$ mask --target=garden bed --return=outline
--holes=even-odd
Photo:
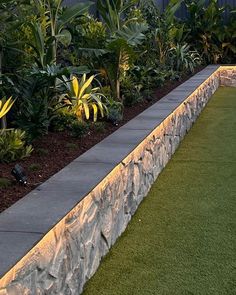
[[[116,131],[101,142],[73,161],[63,169],[0,215],[0,237],[1,269],[0,290],[6,294],[22,294],[26,293],[33,294],[68,294],[79,294],[82,290],[85,283],[94,273],[98,267],[101,259],[109,250],[124,230],[142,200],[147,194],[150,188],[177,148],[180,142],[188,131],[214,92],[225,79],[232,85],[236,85],[236,72],[235,67],[229,67],[209,66],[181,85]]]
[[[234,66],[221,66],[216,64],[235,63],[235,11],[233,7],[221,6],[214,0],[207,3],[196,1],[169,1],[163,12],[153,1],[125,2],[115,1],[79,2],[71,6],[62,1],[22,1],[4,0],[0,6],[1,35],[0,48],[0,192],[0,295],[25,294],[39,295],[80,294],[86,282],[96,271],[101,260],[125,229],[154,182],[171,158],[178,146],[213,94],[220,85],[236,86],[236,70]],[[13,168],[16,164],[15,177],[23,166],[28,178],[17,177],[25,186],[18,184],[11,174]],[[183,5],[187,9],[186,19],[177,18],[178,11]],[[210,65],[189,79],[188,75],[203,65]],[[228,20],[223,17],[227,10],[229,15]]]
[[[86,151],[123,125],[167,94],[176,87],[188,79],[190,76],[183,76],[180,81],[172,81],[166,82],[164,86],[155,90],[152,101],[144,100],[131,107],[126,107],[124,110],[124,116],[122,122],[121,121],[118,127],[109,122],[105,122],[104,129],[100,130],[90,130],[87,135],[80,139],[72,138],[68,132],[50,133],[34,143],[34,151],[30,157],[16,162],[24,167],[28,175],[28,182],[27,186],[23,186],[16,183],[11,175],[11,171],[15,164],[16,163],[4,164],[0,164],[0,178],[2,177],[11,180],[11,183],[9,187],[0,189],[1,202],[0,205],[0,213],[25,195],[80,155]],[[201,67],[195,71],[195,74],[203,68]]]

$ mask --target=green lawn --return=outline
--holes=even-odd
[[[84,294],[98,295],[165,294],[169,295],[200,294],[209,295],[236,294],[236,88],[220,88],[212,99],[180,146],[178,150],[153,186],[148,196],[142,203],[125,232],[105,258],[96,274],[86,286]]]

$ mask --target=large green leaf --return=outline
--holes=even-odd
[[[126,25],[125,25],[119,30],[116,32],[116,36],[125,40],[127,43],[128,44],[132,46],[136,46],[142,43],[145,38],[145,35],[142,33],[145,32],[148,28],[148,26],[146,24],[142,23],[130,23]]]
[[[137,3],[137,0],[134,0],[128,1],[125,5],[123,0],[98,0],[97,2],[97,6],[98,10],[110,32],[113,32],[119,29],[120,29],[122,22],[122,16],[124,13],[126,11],[135,4]]]
[[[98,0],[97,2],[97,6],[98,10],[104,21],[108,29],[112,32],[117,31],[115,30],[119,29],[120,21],[119,12],[120,6],[119,2],[116,2],[112,0]]]
[[[36,22],[37,23],[29,23],[29,26],[31,30],[32,34],[32,41],[34,41],[30,44],[29,45],[33,48],[37,55],[37,59],[36,61],[38,65],[44,66],[45,48],[45,40],[43,32],[40,24]]]
[[[105,54],[109,53],[109,50],[100,48],[89,48],[81,47],[76,49],[79,51],[81,51],[84,56],[90,56],[88,57],[95,56],[97,58]]]
[[[76,17],[84,14],[87,12],[88,12],[89,7],[94,3],[90,2],[87,2],[85,3],[78,3],[70,7],[67,7],[60,16],[59,23],[60,23],[59,27],[58,32],[68,23]]]
[[[62,45],[67,46],[69,46],[71,42],[72,38],[72,36],[70,32],[68,30],[64,29],[63,29],[60,34],[56,35],[55,37],[56,37],[58,41],[62,43]]]

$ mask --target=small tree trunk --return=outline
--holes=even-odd
[[[121,55],[121,51],[119,51],[118,60],[117,68],[116,79],[116,83],[115,81],[116,87],[116,96],[118,101],[121,101],[122,100],[120,96],[120,69]]]
[[[116,92],[117,100],[120,101],[121,101],[120,92],[120,82],[119,78],[117,79],[116,80]]]
[[[5,116],[1,118],[1,129],[6,129],[7,127],[6,116]]]

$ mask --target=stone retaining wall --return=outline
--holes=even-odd
[[[226,67],[222,67],[222,69],[220,71],[220,84],[224,86],[236,87],[236,66],[224,66]]]
[[[9,234],[7,242],[2,247],[0,242],[0,259],[5,259],[7,255],[15,257],[1,269],[2,277],[0,281],[0,295],[19,295],[24,294],[31,295],[64,295],[68,294],[77,295],[82,292],[84,284],[94,273],[98,267],[101,259],[109,250],[124,230],[141,201],[148,193],[149,189],[169,160],[183,138],[218,87],[224,76],[220,76],[219,66],[209,66],[176,89],[87,152],[67,166],[41,186],[0,215],[0,241],[3,241],[4,234]],[[11,250],[14,245],[14,240],[19,234],[18,244]],[[17,220],[12,222],[13,216],[17,216]],[[13,230],[15,235],[10,235]],[[88,183],[87,187],[82,186]]]

